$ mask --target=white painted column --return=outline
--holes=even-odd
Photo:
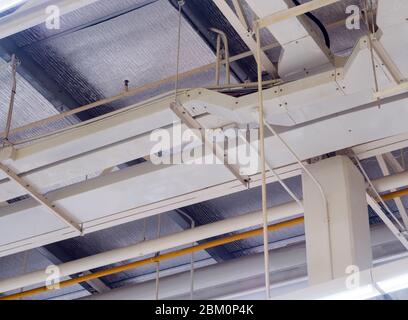
[[[358,266],[361,270],[370,268],[372,264],[372,254],[370,242],[368,211],[366,199],[366,187],[363,177],[351,161],[345,156],[332,157],[308,166],[311,172],[321,185],[325,194],[327,201],[328,215],[325,208],[323,198],[317,186],[306,173],[302,173],[304,199],[307,260],[309,281],[311,285],[329,281],[346,275],[346,267],[353,265]]]

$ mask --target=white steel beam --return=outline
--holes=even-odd
[[[91,4],[98,0],[54,0],[50,1],[38,0],[36,1],[29,1],[13,13],[5,17],[0,20],[0,39],[1,39],[43,23],[50,17],[50,12],[47,8],[54,5],[59,10],[59,14],[63,15]]]
[[[270,26],[270,25],[278,23],[291,18],[297,17],[308,12],[313,11],[318,9],[335,3],[342,0],[313,0],[303,4],[287,9],[275,12],[257,21],[258,27],[262,28]]]
[[[394,151],[407,148],[408,146],[408,133],[403,133],[382,139],[380,139],[360,145],[352,147],[353,152],[357,155],[360,160],[362,160],[384,154]]]
[[[36,187],[27,182],[23,179],[19,177],[16,173],[4,164],[0,163],[0,169],[6,174],[8,178],[16,183],[41,205],[49,212],[60,219],[62,221],[68,226],[75,230],[80,234],[82,233],[81,227],[74,220],[70,215],[66,213],[60,208],[59,208],[48,199],[47,197],[42,195],[41,193],[37,191]]]
[[[303,17],[293,14],[294,10],[299,12],[303,5],[297,6],[290,8],[288,1],[282,0],[247,0],[249,5],[259,18],[255,23],[254,27],[259,28],[267,27],[267,28],[282,47],[282,50],[278,65],[278,72],[282,79],[288,80],[312,73],[317,69],[329,64],[333,59],[332,55],[324,42],[323,44],[321,33],[316,31],[309,25],[309,21]],[[276,20],[276,22],[269,24],[267,22]],[[302,53],[300,58],[299,52]]]
[[[399,83],[395,86],[388,88],[384,89],[374,93],[374,97],[379,99],[382,98],[395,94],[399,92],[403,92],[408,90],[408,81],[407,81]]]
[[[32,210],[26,211],[26,201],[21,204],[13,206],[15,209],[6,213],[3,211],[0,215],[4,229],[2,235],[6,237],[10,243],[0,247],[0,256],[3,256],[26,250],[54,242],[61,241],[76,235],[60,229],[64,226],[56,226],[57,231],[47,229],[46,220],[50,218],[44,215],[44,211]],[[112,215],[105,216],[83,223],[83,233],[86,234],[118,225],[124,223],[132,221],[197,203],[230,194],[242,191],[247,189],[239,181],[235,180],[229,182],[216,185],[159,201],[116,213]],[[16,232],[9,234],[10,228],[6,228],[8,218],[24,220],[31,228],[25,231],[31,233],[36,229],[41,235],[39,236],[28,236],[18,239]],[[283,169],[276,169],[282,179],[300,175],[299,169],[295,166],[290,166]],[[252,176],[251,187],[256,187],[260,185],[261,180],[259,175]],[[267,173],[267,183],[276,182],[276,178],[272,173]],[[42,220],[41,229],[37,226],[39,216]],[[142,188],[147,183],[141,183]],[[156,181],[154,178],[149,181]]]
[[[383,103],[383,108],[378,109],[372,94],[372,82],[366,81],[370,66],[367,45],[363,37],[348,61],[340,67],[332,67],[316,75],[270,88],[264,91],[266,120],[274,125],[289,125],[280,131],[282,138],[289,143],[303,161],[323,154],[361,145],[353,149],[360,158],[394,150],[407,145],[408,141],[406,119],[408,108],[405,102],[407,98],[404,94]],[[84,179],[86,175],[95,173],[92,164],[100,171],[133,159],[146,156],[151,150],[149,131],[159,128],[167,128],[177,119],[169,107],[174,100],[173,92],[130,107],[80,125],[43,138],[28,145],[16,146],[15,157],[6,160],[7,156],[2,157],[4,163],[25,180],[38,187],[38,191],[53,189],[57,186],[73,183],[69,178]],[[115,203],[111,202],[100,210],[95,206],[91,214],[78,205],[79,201],[67,201],[69,212],[74,215],[79,214],[78,221],[84,224],[84,232],[91,232],[187,205],[244,190],[244,186],[222,166],[224,172],[220,176],[211,169],[211,174],[197,171],[197,181],[203,181],[213,176],[220,180],[210,182],[204,187],[183,184],[178,193],[169,195],[169,190],[156,187],[155,200],[143,201],[147,199],[142,195],[135,200],[131,195],[125,199],[127,208],[119,201],[116,210],[112,207]],[[252,94],[237,98],[204,89],[181,90],[179,98],[181,104],[206,128],[219,128],[236,123],[243,125],[253,122],[253,110],[257,105],[257,95]],[[2,221],[0,237],[7,237],[6,244],[0,248],[2,254],[17,252],[47,241],[53,241],[51,235],[58,235],[55,241],[65,237],[57,220],[54,228],[46,229],[46,224],[36,224],[31,218],[36,215],[43,216],[44,212],[38,208],[24,207],[28,202],[22,200],[21,204],[9,206],[0,210],[0,217]],[[111,191],[109,180],[115,181],[120,174],[114,172],[95,180],[90,180],[60,191],[60,196],[69,189],[80,201],[95,201],[94,195],[98,195],[96,203],[101,199],[110,199],[102,189]],[[295,161],[275,137],[269,136],[266,140],[267,160],[271,167],[280,169],[279,173],[289,176],[297,174],[291,166]],[[152,180],[144,180],[144,185],[153,186],[158,177],[175,173],[170,165],[164,169],[168,172],[152,170],[152,175],[143,175],[140,180],[134,176],[130,177],[128,186],[134,187],[133,183],[150,176]],[[30,232],[18,239],[18,233],[10,233],[9,222],[24,228],[28,225],[15,222],[25,220],[36,225]],[[0,185],[0,192],[5,200],[14,193],[22,193],[21,188],[4,180]],[[190,172],[180,169],[178,179],[183,182]],[[258,185],[260,176],[251,177],[251,187]],[[387,72],[378,72],[380,80],[386,84]],[[120,179],[123,187],[129,170]],[[393,126],[383,126],[385,118]],[[106,188],[92,188],[100,183]],[[270,174],[267,182],[276,181]],[[360,126],[368,121],[371,126]],[[80,197],[81,190],[87,191]],[[146,166],[141,166],[142,172]]]
[[[406,78],[399,69],[398,67],[389,54],[386,49],[381,42],[381,40],[376,37],[372,40],[372,44],[373,48],[378,56],[384,64],[390,73],[396,85],[398,85],[406,81]]]
[[[196,120],[192,116],[183,106],[176,104],[171,104],[171,110],[178,116],[181,121],[186,124],[189,129],[197,130],[202,134],[198,139],[202,140],[203,144],[208,145],[211,151],[215,148],[214,154],[218,159],[234,176],[237,180],[241,182],[244,186],[248,186],[249,178],[244,178],[240,173],[239,169],[233,166],[228,163],[228,150],[224,150],[217,142],[214,143],[213,138],[209,137],[206,132],[204,127]]]
[[[240,36],[245,43],[253,54],[256,55],[256,43],[253,37],[253,33],[246,29],[244,25],[242,24],[240,20],[225,0],[213,0],[213,1],[223,14],[230,23],[231,25]],[[264,69],[270,74],[275,77],[279,76],[275,67],[266,54],[263,51],[261,54],[261,63]]]
[[[242,8],[241,2],[239,2],[243,0],[232,0],[232,3],[235,11],[242,25],[249,31],[251,29],[249,25],[244,12]]]

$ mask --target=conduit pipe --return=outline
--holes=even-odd
[[[379,193],[387,192],[387,191],[407,186],[408,178],[408,171],[404,171],[404,172],[399,173],[389,176],[388,176],[375,180],[372,181],[374,186]]]
[[[265,290],[261,283],[264,271],[263,264],[263,253],[243,257],[201,268],[196,271],[196,277],[195,281],[196,285],[197,295],[199,299],[241,299],[249,292],[260,292]],[[296,267],[301,267],[306,265],[306,250],[303,244],[298,244],[273,251],[270,260],[270,270],[271,274],[287,270],[293,271]],[[154,285],[152,281],[148,281],[142,283],[121,287],[101,294],[93,295],[83,298],[83,300],[149,300],[154,298]],[[175,300],[182,299],[188,295],[188,284],[189,272],[182,273],[168,276],[162,279],[162,299],[168,299]],[[289,280],[285,277],[283,282],[272,282],[271,287],[274,296],[278,296],[285,293],[280,290],[288,284],[295,282],[303,283],[305,288],[307,285],[307,273],[301,274],[297,273],[294,277]],[[389,256],[383,254],[384,252],[379,250],[380,254],[372,263],[376,265],[385,263],[408,257],[407,252],[397,253]],[[379,233],[386,232],[387,227],[384,225],[379,228],[377,227],[371,230],[374,237]],[[390,243],[393,239],[389,232],[386,237],[377,245]],[[243,282],[246,289],[243,290]],[[228,293],[236,292],[232,295]]]
[[[408,196],[408,188],[400,190],[381,196],[384,201],[392,200],[393,199],[400,198],[404,196]]]
[[[263,228],[261,228],[234,235],[228,236],[199,245],[184,249],[177,250],[169,253],[141,260],[131,263],[116,267],[114,267],[101,271],[85,275],[72,279],[64,281],[60,284],[61,288],[109,275],[125,271],[145,265],[159,262],[165,260],[188,254],[211,248],[258,235],[263,234]],[[45,292],[49,290],[47,287],[42,287],[0,298],[0,300],[8,300],[17,299]],[[267,227],[269,232],[299,224],[304,222],[304,218],[300,217],[295,219],[275,224]],[[408,195],[408,189],[398,191],[388,194],[382,198],[384,200],[390,200],[403,195]]]
[[[236,241],[256,236],[263,233],[263,228],[253,230],[225,237],[202,244],[160,255],[148,258],[124,265],[111,268],[64,281],[59,284],[59,287],[62,288],[76,284],[116,273],[122,272],[142,266],[155,263],[200,251],[226,244]],[[45,286],[19,293],[0,298],[0,300],[13,300],[45,292],[55,288],[49,288]],[[267,230],[270,232],[300,224],[304,222],[304,217],[299,217],[299,218],[279,223],[274,225],[268,226]],[[158,299],[156,291],[156,300]]]
[[[60,277],[64,277],[95,269],[116,263],[149,255],[158,252],[178,247],[243,229],[257,226],[263,223],[262,213],[258,211],[251,213],[206,225],[197,227],[193,229],[166,236],[160,238],[139,243],[132,246],[112,250],[59,265]],[[0,281],[0,292],[6,292],[33,285],[44,283],[49,275],[43,270],[38,271]],[[268,223],[277,223],[281,221],[294,218],[294,216],[302,214],[297,202],[290,203],[268,209]]]
[[[61,277],[68,276],[86,271],[131,259],[178,247],[243,229],[257,226],[262,224],[262,212],[258,211],[236,217],[195,228],[195,229],[184,231],[157,239],[143,242],[129,247],[116,249],[103,253],[73,261],[59,265]],[[25,287],[45,282],[47,275],[43,269],[35,272],[0,281],[0,292],[6,292]],[[276,223],[293,218],[302,214],[297,202],[293,202],[268,209],[268,223]],[[400,188],[408,184],[402,177],[408,178],[408,172],[404,172],[393,176],[389,176],[373,181],[374,185],[381,191],[386,187],[395,188]],[[403,196],[408,195],[408,188],[403,190],[398,191],[382,196],[383,200],[391,200]],[[394,182],[392,177],[396,177]]]

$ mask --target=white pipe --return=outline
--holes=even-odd
[[[142,242],[132,246],[117,249],[87,257],[59,265],[60,278],[116,263],[145,256],[192,243],[239,230],[257,226],[262,224],[262,213],[258,211],[225,220],[202,226],[193,229],[162,237],[158,239]],[[20,288],[38,284],[44,284],[49,275],[43,270],[38,271],[0,281],[0,292],[8,292]],[[268,212],[269,223],[275,223],[292,218],[296,215],[302,215],[296,202],[270,208]]]
[[[407,186],[408,184],[408,171],[403,172],[399,173],[389,176],[388,176],[372,181],[374,186],[379,193],[385,192],[391,190],[396,189]]]
[[[225,286],[257,277],[263,277],[265,272],[263,262],[263,254],[256,254],[202,268],[196,270],[195,281],[195,290],[198,295],[201,290],[209,289],[213,290],[212,295],[219,296],[226,293],[220,293],[215,289],[221,285]],[[139,300],[154,299],[154,281],[150,281],[144,283],[122,288],[116,289],[108,293],[86,297],[85,300]],[[270,257],[270,273],[276,272],[298,266],[304,265],[306,261],[306,254],[304,245],[299,245],[275,251]],[[178,274],[169,276],[161,279],[161,299],[168,299],[188,294],[189,290],[189,272],[185,272]],[[263,285],[263,291],[265,290]]]
[[[263,279],[264,271],[262,254],[256,254],[201,268],[196,270],[195,287],[196,296],[200,299],[237,299],[247,295],[246,291],[260,292],[264,293]],[[274,255],[270,255],[270,272],[274,273],[285,270],[292,270],[292,276],[294,268],[306,265],[306,253],[304,244],[299,244],[292,246],[272,251]],[[105,293],[84,297],[83,300],[141,300],[154,299],[154,280],[125,287],[118,288]],[[177,299],[189,295],[189,271],[161,278],[161,299]],[[385,225],[378,225],[371,229],[372,244],[373,248],[386,244],[395,243],[395,239]],[[277,283],[271,285],[273,296],[278,296],[293,288],[293,282],[302,282],[303,286],[308,286],[305,277],[293,279],[289,276],[290,281],[282,274],[282,283],[280,277]],[[408,253],[404,250],[401,254],[390,255],[381,255],[373,261],[374,265],[406,258]],[[295,273],[294,278],[300,275]]]
[[[61,277],[67,276],[131,259],[136,258],[177,247],[242,229],[258,226],[262,224],[262,213],[258,211],[206,225],[157,239],[143,242],[129,247],[116,249],[103,253],[69,262],[59,265]],[[0,292],[6,292],[36,284],[43,284],[48,276],[43,269],[42,270],[0,281]],[[290,219],[302,213],[297,203],[293,202],[288,204],[270,208],[268,211],[269,223],[278,222],[282,220]],[[397,174],[372,181],[379,192],[384,192],[386,187],[392,189],[400,188],[408,185],[408,172]]]

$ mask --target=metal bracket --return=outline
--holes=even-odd
[[[238,180],[248,189],[248,185],[249,179],[247,178],[243,178],[237,170],[232,166],[226,162],[227,157],[228,157],[224,150],[217,144],[212,144],[206,134],[205,130],[199,122],[193,118],[193,116],[182,106],[175,103],[171,103],[170,109],[177,115],[177,117],[185,123],[188,128],[198,130],[201,132],[201,138],[204,143],[212,147],[215,146],[216,150],[214,154],[224,165],[235,177]],[[220,156],[222,153],[223,157]]]
[[[386,49],[383,45],[381,41],[381,36],[380,32],[377,32],[376,35],[372,35],[371,37],[372,43],[373,48],[378,57],[385,66],[389,72],[393,79],[396,85],[400,84],[406,81],[407,80],[403,74],[399,69],[397,65],[389,54]]]
[[[4,164],[0,163],[0,168],[6,175],[9,179],[17,183],[21,187],[26,190],[27,193],[36,200],[43,206],[51,213],[61,220],[70,227],[82,234],[82,230],[80,226],[73,222],[71,218],[70,218],[58,208],[53,204],[34,187],[16,174],[13,170]]]
[[[16,150],[13,146],[9,145],[10,146],[5,146],[1,148],[0,149],[0,161],[9,160],[7,159],[15,160]]]

